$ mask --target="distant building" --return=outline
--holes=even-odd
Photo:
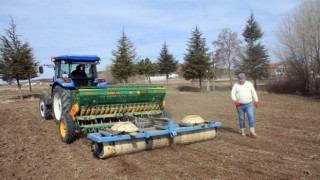
[[[287,66],[286,68],[285,64],[278,62],[277,63],[273,63],[269,64],[268,70],[270,75],[270,77],[276,78],[283,77],[286,75]]]
[[[166,75],[158,73],[156,73],[150,76],[151,81],[157,81],[166,80]],[[170,73],[168,77],[170,79],[175,79],[179,78],[179,77],[178,73]]]
[[[167,78],[171,79],[175,79],[179,78],[179,75],[176,73],[172,73],[168,75],[170,76]]]

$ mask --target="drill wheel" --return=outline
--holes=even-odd
[[[63,142],[69,144],[73,142],[76,138],[75,125],[73,120],[70,114],[63,114],[61,118],[61,119],[59,127],[60,133],[60,137],[62,141]]]

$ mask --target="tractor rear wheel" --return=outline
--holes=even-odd
[[[61,88],[63,87],[56,86],[53,91],[53,98],[52,102],[53,112],[56,124],[60,125],[60,121],[63,113],[69,113],[70,107],[70,91],[67,89]]]
[[[72,143],[76,138],[76,134],[74,121],[70,115],[66,113],[62,115],[59,126],[60,133],[60,137],[62,141],[62,142],[67,143]]]
[[[49,93],[43,93],[40,97],[39,106],[40,114],[41,118],[43,118],[47,120],[52,119],[52,109],[51,109],[52,107],[50,95]]]

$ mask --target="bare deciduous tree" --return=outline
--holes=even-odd
[[[283,23],[279,27],[277,33],[279,44],[276,51],[277,56],[288,66],[287,74],[289,79],[297,84],[297,91],[307,94],[314,88],[318,91],[319,89],[319,81],[317,84],[315,77],[316,74],[320,74],[320,1],[316,0],[310,0],[308,1],[304,1],[295,11],[291,12],[283,18]]]
[[[232,32],[229,28],[224,28],[220,33],[217,40],[213,41],[212,43],[216,49],[215,51],[215,55],[219,65],[224,68],[227,68],[230,81],[230,87],[232,87],[232,79],[231,70],[238,59],[240,54],[241,54],[242,49],[241,45],[242,41],[238,39],[237,34],[236,32]]]

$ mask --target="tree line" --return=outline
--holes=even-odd
[[[233,32],[228,28],[224,28],[218,37],[218,39],[212,42],[215,48],[215,52],[210,52],[205,39],[197,25],[192,32],[187,44],[186,53],[184,56],[183,63],[179,64],[175,57],[169,52],[168,45],[164,42],[156,62],[151,62],[149,58],[137,60],[134,46],[124,31],[122,33],[118,43],[117,49],[112,51],[113,58],[112,60],[113,64],[111,68],[112,74],[114,78],[121,81],[126,85],[128,78],[137,74],[146,76],[150,84],[150,74],[158,72],[166,75],[167,85],[169,74],[177,70],[178,65],[180,65],[183,77],[187,80],[197,79],[201,90],[203,80],[208,80],[216,77],[215,68],[227,68],[229,72],[230,86],[232,86],[234,74],[230,72],[235,69],[236,74],[242,72],[247,74],[247,76],[253,79],[255,87],[257,88],[256,80],[259,79],[268,77],[268,72],[269,56],[266,48],[257,40],[261,39],[263,34],[261,28],[255,19],[252,11],[251,14],[247,21],[247,22],[243,35],[247,45],[244,47],[241,46],[242,41],[237,38],[237,33]]]
[[[215,53],[209,51],[206,41],[198,27],[193,30],[190,38],[187,43],[186,53],[184,57],[184,63],[180,64],[178,62],[172,53],[170,53],[168,44],[165,41],[163,44],[156,62],[152,62],[149,58],[141,59],[137,58],[134,45],[123,30],[119,39],[116,49],[111,51],[112,59],[111,73],[114,78],[120,81],[124,84],[128,83],[128,79],[138,74],[146,77],[151,85],[151,80],[150,75],[156,73],[165,74],[168,86],[169,74],[177,71],[178,66],[180,66],[183,76],[186,80],[198,79],[200,89],[202,89],[202,83],[204,79],[211,79],[215,77],[215,68],[220,67],[224,68],[227,61],[229,62],[228,66],[229,70],[236,67],[239,71],[244,72],[254,79],[262,78],[266,75],[260,72],[266,67],[259,65],[262,63],[268,64],[268,57],[267,52],[259,49],[264,47],[258,43],[258,46],[254,42],[262,36],[261,30],[252,13],[247,23],[245,36],[248,40],[247,52],[241,51],[245,48],[240,47],[241,41],[237,40],[237,34],[228,29],[223,29],[218,39],[212,43],[216,48]],[[9,82],[16,81],[21,92],[20,81],[37,77],[37,67],[39,63],[35,59],[32,50],[28,42],[22,43],[17,34],[16,27],[12,17],[8,29],[5,29],[5,35],[1,35],[0,50],[0,75],[3,80]],[[225,47],[230,43],[234,43],[234,46]],[[230,82],[233,75],[229,74]],[[239,66],[235,66],[237,61]],[[242,55],[242,63],[240,58]]]
[[[268,68],[270,62],[269,51],[262,43],[263,32],[252,11],[246,21],[245,27],[242,33],[244,42],[239,38],[237,33],[228,28],[223,28],[216,39],[211,42],[214,48],[214,52],[210,52],[202,33],[197,26],[192,30],[191,35],[186,44],[186,51],[181,64],[170,51],[168,43],[164,42],[158,56],[157,60],[153,62],[150,58],[140,59],[137,56],[136,49],[130,39],[123,30],[118,41],[117,47],[111,51],[112,57],[112,64],[110,70],[114,78],[120,81],[124,84],[128,83],[128,79],[138,74],[146,76],[150,85],[151,83],[150,75],[156,73],[165,74],[168,83],[169,74],[176,71],[179,65],[186,80],[197,79],[201,90],[203,79],[213,79],[216,75],[216,70],[219,68],[227,69],[231,88],[234,75],[241,72],[245,73],[247,77],[253,80],[255,88],[257,88],[257,80],[269,77]],[[319,90],[320,83],[316,76],[320,74],[320,25],[319,21],[320,17],[320,2],[316,0],[304,1],[294,12],[289,12],[287,16],[283,18],[283,23],[279,25],[277,35],[278,44],[275,50],[277,56],[286,66],[286,77],[284,85],[288,86],[290,82],[294,82],[295,86],[289,86],[296,92],[308,93],[313,89]],[[35,60],[32,50],[28,42],[22,42],[16,32],[16,27],[12,17],[8,29],[5,29],[5,34],[0,36],[0,78],[6,82],[16,81],[21,92],[20,80],[24,80],[31,79],[38,76],[37,71],[39,63]]]

